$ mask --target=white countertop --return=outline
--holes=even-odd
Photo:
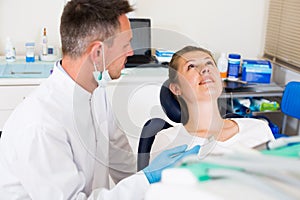
[[[161,82],[167,79],[168,74],[168,70],[169,69],[160,67],[156,68],[140,68],[136,67],[138,68],[126,68],[122,70],[122,74],[120,78],[112,81],[108,84],[111,85],[115,85],[121,82],[131,84],[129,83],[146,82]],[[0,86],[29,85],[38,85],[47,78],[0,78]]]

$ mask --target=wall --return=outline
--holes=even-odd
[[[6,39],[6,37],[10,37],[16,48],[17,55],[25,55],[25,43],[29,41],[34,41],[36,44],[36,51],[38,52],[41,48],[41,37],[43,33],[43,28],[47,27],[49,45],[53,45],[59,47],[60,42],[59,37],[59,29],[60,17],[65,1],[63,0],[25,0],[27,1],[19,0],[0,0],[0,55],[4,55],[4,51]]]
[[[190,0],[178,1],[166,0],[162,1],[158,0],[137,0],[136,5],[137,9],[134,15],[139,16],[151,17],[153,23],[153,27],[172,30],[191,39],[200,45],[205,47],[216,53],[225,52],[239,52],[246,58],[258,57],[262,55],[264,44],[265,25],[267,17],[267,9],[269,1],[255,0],[208,0]],[[159,33],[154,40],[161,43],[165,40],[169,40],[169,37],[163,37]],[[169,42],[177,44],[178,40],[174,40]]]
[[[267,12],[268,0],[209,0],[166,0],[162,1],[158,0],[131,0],[130,2],[136,5],[136,11],[130,16],[143,17],[150,17],[155,28],[153,36],[153,44],[155,48],[160,46],[177,50],[187,43],[198,44],[208,48],[212,51],[217,53],[224,52],[239,52],[245,57],[249,58],[261,56],[263,52],[266,15]],[[60,46],[59,35],[59,27],[60,17],[64,4],[67,0],[29,0],[25,1],[19,0],[0,0],[0,55],[4,55],[5,38],[9,35],[16,47],[17,54],[21,55],[25,53],[24,43],[27,41],[35,41],[39,50],[43,26],[47,27],[49,40],[50,44]]]

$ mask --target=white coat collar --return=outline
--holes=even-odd
[[[73,95],[74,95],[78,96],[79,94],[80,99],[90,100],[92,94],[83,88],[74,81],[63,68],[61,64],[61,60],[60,60],[56,62],[54,66],[52,76],[60,77],[58,78],[61,80],[63,80],[63,84],[65,84],[65,87],[73,87]]]

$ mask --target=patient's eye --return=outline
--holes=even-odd
[[[190,69],[195,67],[195,65],[193,64],[189,64],[188,66],[188,70],[190,70]]]
[[[215,65],[213,61],[207,61],[206,64],[206,66],[215,67]]]

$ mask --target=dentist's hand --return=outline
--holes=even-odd
[[[183,158],[189,155],[197,154],[199,152],[200,146],[198,145],[189,150],[186,151],[187,147],[187,145],[181,145],[183,146],[178,146],[174,148],[167,150],[164,151],[157,156],[147,167],[143,169],[143,171],[147,178],[150,184],[160,181],[161,177],[161,171],[165,169],[173,166],[179,161]]]

